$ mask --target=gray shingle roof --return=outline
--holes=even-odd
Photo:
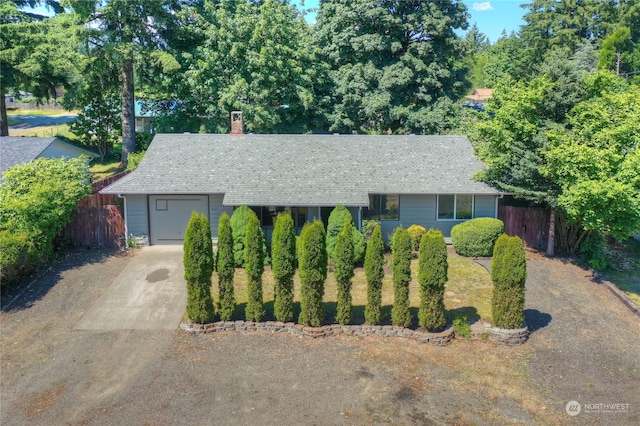
[[[0,137],[0,175],[7,169],[15,165],[27,163],[35,159],[50,145],[54,142],[56,138],[24,137]]]
[[[470,178],[484,166],[474,155],[472,146],[466,136],[412,136],[326,135],[251,135],[235,136],[215,134],[157,134],[137,170],[106,188],[101,192],[116,194],[133,194],[224,193],[224,205],[327,205],[367,206],[369,193],[427,194],[452,193],[496,194],[497,190]]]

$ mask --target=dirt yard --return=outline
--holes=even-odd
[[[591,282],[589,272],[563,262],[535,256],[528,263],[526,322],[534,330],[527,344],[516,348],[497,347],[488,341],[457,341],[446,347],[434,347],[403,339],[339,337],[316,340],[286,335],[236,334],[189,335],[181,331],[74,331],[74,327],[131,258],[100,251],[73,253],[52,269],[9,309],[0,314],[1,373],[0,424],[143,425],[203,424],[523,424],[600,424],[631,425],[640,423],[640,321],[603,286]],[[573,400],[580,402],[582,412],[576,416],[566,414],[566,403]],[[619,404],[615,410],[602,404]]]

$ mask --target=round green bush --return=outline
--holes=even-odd
[[[496,241],[504,231],[504,224],[501,220],[492,218],[475,218],[454,226],[451,231],[451,238],[454,249],[459,255],[469,257],[487,257],[492,256],[494,246]]]

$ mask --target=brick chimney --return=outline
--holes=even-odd
[[[243,135],[243,115],[242,111],[232,111],[231,114],[231,135]]]

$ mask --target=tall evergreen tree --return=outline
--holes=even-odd
[[[421,327],[429,331],[440,331],[446,324],[444,298],[445,284],[448,278],[448,273],[447,250],[445,241],[441,231],[431,229],[422,236],[420,243],[419,257],[418,282],[420,286],[420,296],[419,323]]]
[[[392,309],[392,324],[398,326],[406,327],[410,325],[412,321],[412,317],[409,308],[409,285],[411,281],[411,270],[412,248],[411,238],[408,232],[403,227],[398,227],[394,234],[392,244],[392,263],[394,287],[394,301]]]
[[[283,322],[290,321],[293,317],[293,277],[295,273],[297,261],[296,256],[296,233],[294,223],[291,215],[287,212],[283,212],[277,215],[274,231],[272,237],[272,270],[275,282],[275,293],[274,310],[276,319]]]
[[[194,212],[191,217],[186,229],[184,243],[184,277],[187,282],[188,297],[187,304],[187,316],[194,322],[203,323],[212,320],[214,316],[214,306],[211,294],[211,278],[214,267],[213,249],[210,226],[206,217],[202,214]]]
[[[450,127],[457,100],[465,93],[469,86],[465,79],[464,44],[453,31],[467,28],[465,5],[461,2],[448,0],[435,2],[355,0],[327,0],[320,3],[316,25],[313,27],[318,45],[322,50],[322,59],[328,63],[333,86],[328,114],[331,131],[350,132],[439,133]]]
[[[326,235],[323,223],[317,220],[312,223],[307,223],[303,228],[300,239],[299,264],[299,270],[301,285],[301,310],[298,322],[305,325],[317,326],[321,325],[324,315],[323,299],[324,291],[324,286],[327,274],[327,256],[325,242]]]
[[[263,318],[265,311],[263,301],[262,276],[264,269],[264,258],[265,254],[263,250],[264,240],[264,235],[258,218],[255,215],[250,217],[247,227],[245,251],[245,269],[247,276],[247,303],[245,311],[247,320],[252,321],[259,321]]]
[[[518,236],[511,237],[504,234],[497,240],[494,250],[491,272],[494,287],[492,299],[492,309],[493,325],[498,328],[513,329],[521,328],[524,324],[525,284],[527,275],[525,250],[522,242]]]
[[[337,285],[337,304],[336,321],[340,324],[347,324],[351,322],[352,316],[351,280],[354,275],[353,242],[352,237],[353,225],[347,222],[338,236],[335,248],[334,258],[335,266],[334,272]]]
[[[120,92],[122,127],[122,166],[126,167],[128,160],[128,154],[136,152],[135,129],[134,58],[143,51],[148,55],[165,47],[167,38],[172,32],[175,22],[175,14],[178,4],[173,0],[139,0],[134,2],[127,0],[68,0],[67,2],[81,19],[87,24],[87,45],[89,49],[106,49],[113,53],[111,59],[118,62],[120,73]]]
[[[365,308],[365,323],[373,325],[381,324],[381,294],[382,284],[384,277],[384,265],[385,261],[384,252],[384,243],[379,222],[375,226],[370,239],[367,245],[365,259],[365,274],[367,282],[367,304]]]
[[[231,225],[229,216],[224,212],[219,219],[218,232],[218,246],[216,267],[219,281],[219,314],[221,320],[226,321],[231,319],[235,308],[234,280],[235,268],[235,263],[233,251],[233,239]]]

